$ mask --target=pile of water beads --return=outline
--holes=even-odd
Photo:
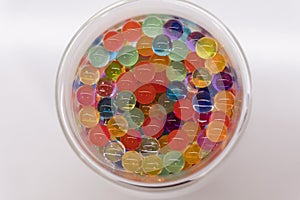
[[[141,176],[165,176],[171,174],[176,174],[198,165],[211,156],[214,151],[221,148],[223,142],[230,139],[230,128],[234,111],[236,90],[237,86],[234,71],[230,65],[230,60],[222,46],[212,35],[200,26],[185,19],[167,15],[148,15],[127,20],[113,27],[100,35],[87,50],[80,63],[74,79],[73,90],[75,114],[82,132],[86,134],[89,144],[94,147],[101,156],[97,156],[116,169]]]

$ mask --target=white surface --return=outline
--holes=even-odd
[[[98,176],[83,164],[72,151],[64,137],[57,119],[54,100],[54,86],[57,67],[62,54],[68,42],[81,25],[94,13],[115,1],[103,1],[99,0],[75,1],[1,0],[0,5],[0,53],[1,63],[0,70],[1,98],[0,135],[0,200],[15,200],[20,199],[31,200],[70,199],[74,200],[89,199],[103,199],[107,198],[112,200],[143,199],[142,197],[135,197],[127,192],[116,191],[115,186]],[[237,37],[247,55],[251,67],[253,82],[253,107],[249,125],[243,138],[224,163],[218,167],[219,173],[204,187],[187,195],[172,199],[208,199],[237,200],[270,199],[274,200],[289,199],[300,199],[300,161],[299,150],[300,132],[299,127],[300,99],[299,80],[300,66],[299,52],[300,38],[300,3],[296,0],[239,1],[235,0],[220,1],[202,0],[193,0],[213,13],[225,23]]]

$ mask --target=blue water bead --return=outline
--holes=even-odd
[[[184,30],[183,34],[179,39],[185,42],[186,41],[188,36],[191,32],[190,28],[186,26],[184,26]]]
[[[168,85],[167,89],[166,94],[169,99],[175,101],[185,98],[187,94],[187,89],[184,83],[180,81],[173,81]]]
[[[172,50],[173,45],[171,40],[168,36],[164,35],[157,35],[153,40],[152,44],[152,48],[155,54],[159,55],[160,56],[164,56],[169,55]]]
[[[100,114],[100,118],[103,119],[108,119],[112,117],[116,113],[117,109],[117,108],[113,99],[111,98],[103,98],[99,101],[98,106],[98,110]]]
[[[178,39],[182,36],[184,31],[182,23],[180,21],[173,19],[172,19],[168,21],[164,24],[163,29],[164,34],[169,37],[173,40],[177,40]]]
[[[212,99],[210,95],[207,91],[203,90],[201,90],[194,96],[192,100],[193,104],[193,106],[194,110],[200,113],[205,113],[210,112],[213,108],[213,104]]]

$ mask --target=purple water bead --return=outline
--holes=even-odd
[[[163,27],[163,31],[165,35],[169,37],[173,40],[177,40],[182,36],[184,31],[183,26],[180,21],[172,19],[172,20],[167,21],[164,25]]]
[[[203,34],[199,32],[193,32],[189,34],[187,38],[186,43],[187,47],[193,52],[195,52],[195,46],[198,40],[202,38],[203,36],[204,38],[204,34]]]
[[[173,112],[170,113],[169,114],[168,112],[166,121],[165,126],[166,130],[170,132],[174,130],[179,129],[181,122],[181,120],[177,118]]]
[[[228,90],[232,87],[233,83],[233,81],[232,76],[228,73],[224,72],[220,72],[220,73],[214,75],[212,82],[212,83],[214,87],[217,91]]]

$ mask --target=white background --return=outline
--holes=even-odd
[[[0,0],[0,124],[0,200],[15,200],[19,199],[30,200],[70,199],[74,200],[89,199],[132,200],[145,198],[133,196],[131,192],[124,192],[97,175],[83,164],[70,148],[58,123],[55,107],[54,94],[55,77],[59,62],[66,45],[78,29],[92,14],[116,1],[112,0],[86,0],[82,1],[60,0]],[[300,116],[300,48],[300,4],[298,0],[287,0],[283,1],[273,0],[218,0],[193,0],[213,13],[225,23],[237,37],[247,55],[251,68],[253,83],[253,107],[249,125],[241,141],[222,165],[218,167],[219,173],[207,184],[202,188],[193,192],[187,189],[188,195],[180,196],[172,200],[187,199],[208,199],[237,200],[270,199],[274,200],[289,199],[300,199]]]

